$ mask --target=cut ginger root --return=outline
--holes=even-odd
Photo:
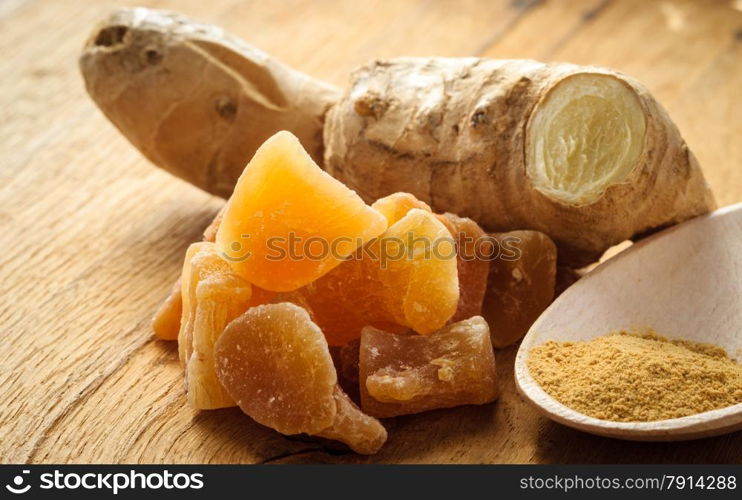
[[[491,235],[498,242],[501,252],[498,257],[490,262],[490,268],[487,291],[484,300],[483,315],[491,326],[492,345],[497,348],[505,347],[521,339],[541,313],[550,305],[554,297],[555,291],[557,252],[556,247],[548,236],[537,231],[514,231]]]
[[[300,299],[290,300],[310,309],[314,319],[323,331],[331,345],[342,345],[359,337],[363,327],[370,325],[401,332],[408,327],[422,334],[427,334],[443,326],[455,314],[459,301],[459,285],[455,245],[449,230],[431,212],[417,208],[411,208],[379,237],[330,272],[296,292]],[[394,208],[394,212],[399,216],[401,211]]]
[[[324,335],[303,308],[291,303],[276,303],[254,307],[230,323],[216,342],[216,371],[223,386],[244,412],[258,422],[285,434],[304,433],[342,441],[359,454],[374,454],[385,442],[387,434],[383,426],[375,419],[361,412],[337,384],[337,376]]]
[[[234,402],[218,381],[214,368],[214,343],[228,323],[261,300],[260,294],[254,295],[252,285],[236,274],[228,263],[221,258],[215,244],[208,242],[193,243],[187,251],[182,276],[182,311],[181,326],[178,338],[180,360],[184,367],[188,402],[195,409],[213,409],[234,406]]]
[[[344,91],[293,70],[263,52],[215,27],[169,12],[138,8],[116,10],[96,26],[81,54],[80,67],[89,95],[132,143],[155,164],[212,193],[227,198],[246,162],[266,138],[282,129],[292,131],[327,172],[371,201],[398,191],[410,192],[437,212],[449,212],[472,218],[487,231],[537,230],[546,233],[559,246],[560,264],[578,268],[596,261],[605,250],[621,242],[711,211],[716,204],[698,163],[665,110],[644,85],[628,75],[602,67],[481,58],[405,57],[371,61],[353,71]]]
[[[241,175],[227,204],[216,237],[217,245],[238,274],[262,289],[282,292],[294,290],[308,284],[334,268],[359,247],[382,233],[387,227],[386,218],[376,210],[366,205],[356,193],[320,169],[290,132],[279,132],[264,143],[258,150]]]
[[[483,404],[493,401],[497,395],[495,360],[488,326],[482,317],[478,316],[448,326],[428,336],[395,334],[368,327],[363,330],[360,346],[359,376],[362,410],[368,414],[380,418],[421,412],[429,410],[471,404]]]

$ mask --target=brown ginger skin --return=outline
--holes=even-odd
[[[105,114],[134,145],[154,164],[211,193],[227,198],[240,174],[259,146],[277,131],[286,129],[296,135],[313,158],[321,163],[323,152],[322,132],[324,113],[337,99],[339,91],[333,87],[291,69],[259,50],[226,34],[215,26],[198,23],[178,14],[141,8],[116,10],[100,22],[85,45],[80,60],[80,68],[89,94]]]

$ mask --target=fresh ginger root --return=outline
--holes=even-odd
[[[290,69],[261,51],[225,34],[220,28],[196,22],[172,13],[141,8],[118,9],[100,23],[87,43],[80,59],[80,66],[88,91],[103,112],[136,147],[153,163],[209,192],[227,198],[248,161],[263,142],[280,130],[292,131],[315,160],[321,163],[323,152],[322,129],[325,112],[340,96],[336,88]]]
[[[353,74],[351,87],[327,114],[325,126],[325,169],[370,200],[392,191],[408,191],[438,211],[447,211],[472,218],[488,231],[530,229],[544,232],[556,242],[562,264],[578,267],[596,260],[608,247],[655,228],[670,225],[714,209],[715,203],[700,169],[668,115],[637,80],[610,70],[566,64],[544,64],[532,61],[507,60],[423,58],[402,58],[368,64]]]
[[[608,248],[620,242],[713,210],[716,204],[697,163],[670,118],[642,84],[628,76],[607,69],[521,60],[496,60],[473,58],[402,58],[373,62],[355,71],[346,93],[287,67],[262,52],[214,27],[168,12],[137,8],[117,10],[97,26],[82,52],[80,66],[89,93],[111,121],[153,163],[211,193],[227,198],[245,165],[263,141],[281,129],[293,132],[312,156],[325,170],[358,192],[367,203],[397,191],[410,192],[437,212],[450,212],[472,218],[488,231],[531,229],[547,233],[559,247],[560,264],[578,268],[594,261]]]

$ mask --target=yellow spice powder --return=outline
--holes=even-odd
[[[727,356],[725,350],[717,346],[686,341],[671,341],[654,333],[644,334],[619,332],[584,342],[549,342],[531,349],[528,358],[529,372],[545,391],[563,404],[589,416],[611,421],[652,421],[685,416],[742,403],[742,366]]]

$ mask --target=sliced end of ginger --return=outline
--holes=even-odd
[[[645,113],[636,92],[621,80],[611,75],[595,73],[579,73],[563,79],[550,89],[536,107],[528,123],[526,149],[526,169],[534,187],[550,198],[574,206],[587,205],[599,199],[608,187],[624,181],[637,164],[644,147],[646,128]]]

